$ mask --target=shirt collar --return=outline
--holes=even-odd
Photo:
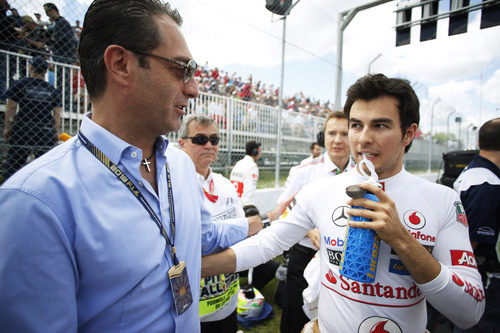
[[[133,158],[137,161],[137,165],[139,165],[142,154],[142,150],[134,146],[119,138],[92,120],[92,113],[90,112],[85,114],[82,120],[80,131],[116,165],[124,158],[128,159],[134,155],[140,158]],[[166,152],[168,144],[169,143],[167,137],[162,136],[157,139],[155,146],[155,149],[160,152],[160,156],[164,156]]]
[[[332,161],[331,160],[328,154],[328,152],[325,152],[323,156],[324,162],[323,161],[323,166],[326,172],[332,172],[336,170],[340,172],[340,168]],[[349,156],[349,160],[343,172],[347,171],[353,168],[355,165],[354,161]]]
[[[207,177],[206,178],[202,175],[198,173],[197,172],[198,179],[202,187],[206,187],[208,190],[208,184],[209,186],[210,182],[213,178],[213,175],[212,170],[209,166],[209,173]]]
[[[404,175],[408,174],[407,173],[404,167],[404,165],[401,170],[395,175],[388,178],[383,179],[379,179],[377,182],[382,185],[382,189],[383,191],[387,191],[389,189],[393,189],[399,184],[400,186],[405,184],[403,182]],[[361,182],[368,180],[363,176],[361,175],[357,169],[358,168],[354,168],[353,172],[354,171],[359,179],[360,179],[360,183]]]

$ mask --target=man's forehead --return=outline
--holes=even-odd
[[[326,128],[336,127],[345,126],[347,129],[347,119],[343,118],[336,118],[334,117],[329,119],[326,125]]]
[[[197,124],[193,122],[189,124],[189,130],[190,134],[195,134],[199,133],[201,134],[205,134],[210,133],[208,134],[218,133],[217,127],[213,123],[209,125]]]
[[[373,121],[388,121],[399,122],[399,116],[398,101],[394,97],[384,96],[373,100],[356,100],[352,105],[349,115],[349,121],[353,121],[353,120],[366,122]]]
[[[159,45],[158,49],[163,49],[162,51],[166,52],[168,56],[177,59],[182,59],[186,61],[193,58],[192,57],[186,42],[179,25],[168,15],[155,16],[155,20],[161,33],[163,37],[163,43]]]

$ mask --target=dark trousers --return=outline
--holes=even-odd
[[[201,322],[201,333],[235,333],[238,329],[237,325],[237,321],[236,310],[225,318],[221,320],[217,321],[209,322]]]
[[[300,333],[303,327],[309,320],[302,310],[303,301],[302,292],[308,285],[303,276],[304,270],[307,265],[313,257],[316,252],[315,250],[297,244],[289,251],[289,258],[286,283],[286,292],[280,326],[280,331],[283,333]]]
[[[22,167],[23,167],[30,152],[33,152],[37,158],[52,148],[55,144],[57,140],[56,133],[53,127],[48,125],[38,125],[34,124],[22,125],[15,123],[13,126],[13,133],[8,142],[8,148],[7,157],[3,166],[4,171],[3,176],[4,181]]]

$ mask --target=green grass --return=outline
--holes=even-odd
[[[264,188],[273,188],[275,185],[275,170],[261,170],[263,169],[259,170],[259,177],[257,185],[257,188],[261,189]],[[288,176],[289,170],[281,170],[280,173],[280,186],[283,187]]]

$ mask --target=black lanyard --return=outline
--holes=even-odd
[[[160,219],[151,207],[144,196],[126,174],[116,165],[101,151],[80,132],[79,131],[78,136],[80,141],[89,151],[93,155],[107,167],[130,191],[139,201],[149,214],[160,230],[162,235],[171,248],[172,252],[171,254],[175,265],[179,264],[176,254],[176,250],[174,245],[175,235],[175,213],[172,188],[171,177],[168,165],[168,163],[165,164],[166,168],[166,176],[167,182],[170,217],[171,232],[172,236],[172,240],[171,242],[162,224]]]

